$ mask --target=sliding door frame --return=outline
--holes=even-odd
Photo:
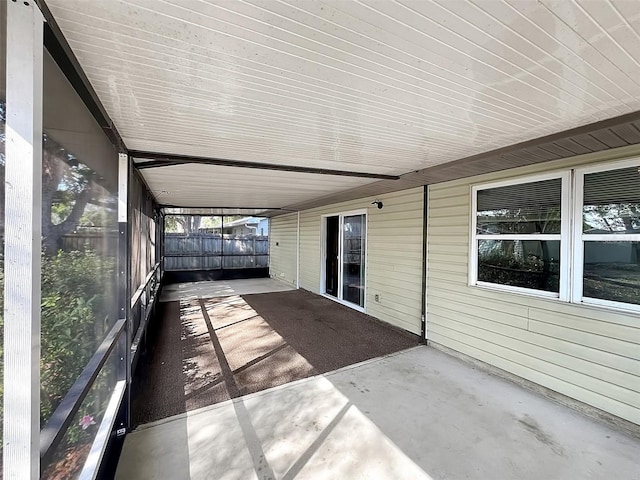
[[[357,209],[359,210],[340,211],[333,213],[321,215],[321,223],[320,234],[321,246],[320,253],[320,294],[332,300],[361,312],[366,313],[368,258],[368,213],[367,209]],[[344,280],[343,276],[344,260],[344,221],[345,217],[353,216],[364,215],[364,254],[363,259],[365,271],[364,280],[363,307],[343,299],[344,293]],[[327,228],[327,217],[338,217],[338,255],[339,259],[338,264],[338,279],[337,296],[326,293],[326,282]]]

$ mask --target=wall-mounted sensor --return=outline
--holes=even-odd
[[[383,208],[383,202],[377,199],[372,202],[372,205],[377,205],[378,210]]]

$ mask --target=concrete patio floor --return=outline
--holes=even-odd
[[[258,278],[256,279],[246,279],[188,282],[171,284],[163,286],[162,294],[160,300],[162,302],[223,297],[237,295],[277,292],[295,290],[295,287],[279,280],[271,278]]]
[[[119,480],[154,479],[484,479],[640,479],[640,441],[510,382],[489,374],[431,347],[416,347],[409,350],[364,362],[323,375],[309,378],[145,425],[127,436],[116,476]]]

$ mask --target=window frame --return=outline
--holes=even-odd
[[[341,211],[321,215],[321,234],[320,263],[320,286],[319,291],[321,295],[331,300],[363,313],[367,313],[368,265],[369,260],[368,256],[369,226],[369,212],[367,208],[361,209]],[[344,244],[343,232],[344,218],[350,216],[357,216],[364,215],[365,219],[364,232],[365,236],[364,245],[364,256],[363,258],[365,267],[364,282],[364,304],[362,307],[356,304],[343,299],[343,252]],[[327,217],[339,217],[339,223],[338,254],[339,259],[338,270],[338,280],[339,284],[338,293],[335,297],[326,292],[326,255]]]
[[[584,242],[589,241],[631,242],[640,240],[640,234],[584,234],[582,225],[584,200],[584,184],[585,176],[592,173],[617,170],[637,166],[640,174],[640,157],[636,156],[630,158],[567,168],[538,174],[528,175],[492,182],[470,185],[470,241],[468,271],[468,286],[526,295],[544,299],[553,299],[568,303],[579,305],[601,307],[625,311],[640,312],[640,305],[583,296],[584,252]],[[477,196],[479,191],[508,186],[519,185],[557,178],[561,178],[561,234],[497,234],[483,235],[477,233]],[[547,239],[556,240],[560,239],[560,284],[559,293],[487,282],[478,281],[478,240],[533,240]]]
[[[634,304],[583,296],[584,274],[584,245],[586,241],[611,242],[618,242],[623,241],[627,242],[640,241],[640,234],[628,234],[624,233],[610,234],[587,234],[583,233],[582,214],[584,203],[584,181],[586,175],[600,172],[618,170],[633,167],[640,167],[640,156],[612,162],[601,163],[574,168],[573,189],[573,198],[574,212],[572,220],[572,241],[573,245],[571,282],[572,286],[571,302],[577,304],[601,306],[624,310],[640,312],[640,304]]]
[[[569,219],[570,199],[567,193],[570,185],[570,171],[553,171],[494,182],[474,185],[471,186],[471,206],[470,237],[471,241],[469,261],[469,277],[468,282],[469,286],[476,286],[510,292],[519,293],[547,298],[557,298],[568,301],[570,293],[568,286],[560,280],[558,293],[524,287],[520,287],[482,281],[478,280],[478,240],[552,240],[560,242],[560,268],[559,273],[560,279],[565,278],[569,273],[569,264],[570,254],[569,250],[570,224]],[[561,226],[560,233],[550,234],[477,234],[477,200],[479,191],[509,186],[520,185],[555,179],[561,179],[560,207],[561,211]]]

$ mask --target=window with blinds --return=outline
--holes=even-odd
[[[560,234],[561,204],[561,191],[562,183],[560,177],[542,181],[479,190],[477,195],[476,228],[476,234]]]
[[[640,174],[636,166],[614,170],[590,173],[584,174],[584,199],[582,209],[583,222],[582,231],[586,234],[635,234],[640,233]]]
[[[553,297],[570,302],[640,310],[640,159],[636,158],[606,164],[592,165],[555,173],[472,187],[473,222],[471,240],[469,278],[470,285],[490,287],[511,291]]]
[[[639,162],[632,161],[631,165],[620,168],[598,167],[576,170],[577,195],[575,200],[578,205],[577,211],[582,213],[576,220],[576,253],[574,257],[577,281],[573,297],[575,301],[608,305],[628,304],[640,305],[640,183]]]
[[[520,289],[544,292],[556,296],[560,295],[560,281],[563,212],[562,203],[564,178],[560,175],[550,178],[534,178],[521,180],[516,183],[487,185],[475,188],[474,263],[475,284],[499,285],[516,290]]]

